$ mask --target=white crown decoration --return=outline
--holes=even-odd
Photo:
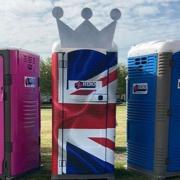
[[[60,39],[62,48],[93,48],[108,49],[112,49],[113,39],[117,22],[117,20],[121,18],[121,13],[119,9],[115,9],[111,10],[110,15],[113,21],[108,25],[100,31],[89,21],[93,14],[91,9],[89,8],[84,8],[81,13],[81,15],[84,19],[84,21],[74,30],[67,25],[62,21],[60,19],[63,15],[64,13],[62,8],[60,7],[54,7],[52,11],[53,16],[55,17],[57,22],[59,34]]]

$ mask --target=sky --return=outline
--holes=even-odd
[[[115,43],[118,45],[119,51],[119,63],[123,63],[126,64],[127,54],[132,45],[134,45],[143,42],[155,40],[180,39],[180,0],[0,0],[0,47],[13,47],[27,49],[38,53],[42,58],[50,57],[53,42],[59,40],[56,22],[51,13],[53,6],[61,6],[64,10],[64,15],[61,20],[62,20],[74,29],[80,25],[83,20],[81,16],[81,10],[86,7],[90,7],[93,11],[93,16],[90,21],[100,30],[112,22],[112,20],[109,15],[112,8],[118,8],[121,10],[122,16],[118,22],[114,39]]]

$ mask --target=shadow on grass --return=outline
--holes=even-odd
[[[51,109],[52,108],[52,104],[41,104],[41,109]]]
[[[127,149],[126,147],[116,147],[115,150],[116,155],[117,154],[126,153]]]
[[[116,164],[115,175],[115,179],[118,180],[147,180],[147,177],[135,172],[129,171],[126,169],[125,168],[123,164],[117,163]]]
[[[44,147],[42,148],[41,149],[41,154],[50,154],[51,156],[52,149],[49,147]]]
[[[31,173],[28,173],[24,176],[19,179],[20,180],[50,180],[51,178],[51,148],[45,147],[44,146],[41,150],[41,162],[43,166],[38,170]],[[116,180],[145,180],[148,178],[140,175],[140,174],[132,172],[127,171],[124,167],[124,164],[118,163],[116,163],[116,167],[115,174]],[[126,147],[117,147],[115,151],[115,153],[121,154],[122,153],[126,153]]]
[[[28,173],[20,178],[19,180],[50,180],[51,178],[51,148],[42,148],[41,151],[41,164],[42,164],[40,169],[33,172]]]
[[[126,169],[126,159],[127,151],[127,147],[116,147],[115,150],[116,160],[117,162],[115,164],[115,174],[116,180],[147,180],[147,177],[143,176],[140,174],[135,172],[129,171]],[[117,157],[121,157],[120,159]]]

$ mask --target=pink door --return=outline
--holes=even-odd
[[[3,172],[3,168],[4,152],[4,109],[3,94],[3,58],[4,57],[0,56],[0,174],[1,176]]]
[[[13,143],[13,150],[11,154],[11,175],[16,176],[31,170],[39,168],[40,162],[40,120],[39,97],[39,87],[38,83],[39,71],[39,57],[24,51],[11,51],[10,55],[11,57],[11,72],[13,81],[11,87],[11,124],[12,122],[11,131],[11,140]]]

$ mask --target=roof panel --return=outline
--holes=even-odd
[[[165,41],[152,41],[144,43],[141,43],[136,45],[132,47],[128,53],[128,57],[132,57],[145,55],[158,53],[165,52],[172,52],[174,53],[180,51],[180,40],[169,40]]]

